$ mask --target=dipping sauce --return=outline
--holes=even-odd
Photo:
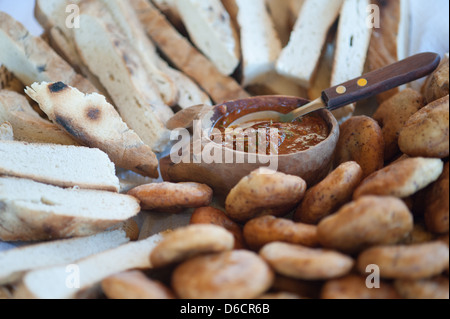
[[[256,153],[261,154],[265,149],[265,154],[270,155],[284,155],[291,154],[306,150],[324,141],[330,135],[330,129],[324,119],[319,115],[315,113],[309,114],[298,119],[290,123],[283,123],[268,121],[259,121],[256,123],[245,123],[240,127],[228,127],[233,121],[248,112],[243,112],[238,115],[234,114],[225,114],[215,125],[215,133],[211,134],[211,139],[215,142],[221,141],[224,146],[231,149],[251,153]],[[286,113],[291,110],[281,107],[273,110]]]

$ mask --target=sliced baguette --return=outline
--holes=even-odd
[[[149,269],[152,267],[149,257],[154,248],[163,238],[161,234],[156,234],[146,239],[139,241],[126,244],[116,248],[80,260],[75,264],[77,272],[71,275],[80,275],[76,277],[72,277],[72,285],[67,284],[68,275],[67,270],[67,265],[47,268],[29,272],[25,275],[15,291],[14,298],[19,299],[74,299],[80,291],[87,289],[99,283],[104,279],[112,275],[120,273],[124,271],[138,269]]]
[[[152,87],[152,82],[141,63],[133,48],[128,41],[115,26],[115,24],[111,19],[107,19],[108,14],[104,12],[104,17],[100,19],[91,15],[83,14],[79,17],[83,27],[75,30],[75,42],[84,62],[93,73],[97,75],[113,100],[119,113],[127,125],[138,134],[140,138],[156,152],[163,152],[169,143],[169,132],[164,125],[166,121],[173,116],[173,112],[162,100],[160,96]]]
[[[75,88],[69,87],[62,83],[44,83],[35,83],[26,89],[25,93],[38,103],[49,119],[70,134],[83,145],[104,151],[116,166],[134,171],[142,175],[155,178],[159,177],[158,168],[158,160],[149,146],[145,145],[136,133],[128,128],[113,106],[106,101],[105,97],[95,93],[86,95]],[[52,91],[54,87],[63,87],[57,92]]]
[[[107,6],[117,24],[128,39],[130,43],[134,45],[141,58],[149,67],[152,71],[156,67],[160,71],[155,71],[154,80],[162,86],[167,86],[167,90],[160,86],[160,91],[163,96],[165,102],[170,105],[175,104],[182,108],[186,108],[198,104],[212,104],[208,95],[201,90],[197,84],[181,72],[169,66],[167,62],[162,58],[158,54],[155,46],[147,36],[142,25],[138,19],[136,13],[129,3],[121,0],[102,0],[103,4]],[[171,103],[171,98],[176,100]]]
[[[130,2],[135,10],[148,35],[171,62],[180,70],[199,84],[215,103],[222,103],[223,101],[249,97],[249,94],[231,77],[223,75],[214,65],[214,64],[200,52],[170,24],[163,14],[148,1],[144,0],[132,0]]]
[[[119,246],[129,242],[125,231],[121,230],[115,230],[100,233],[90,236],[70,239],[58,240],[37,244],[23,246],[19,248],[13,249],[0,253],[0,285],[10,284],[19,280],[25,272],[36,269],[64,264],[74,263],[78,260]]]
[[[300,12],[300,14],[296,22],[288,44],[282,51],[277,61],[276,65],[277,73],[293,79],[300,85],[306,88],[309,88],[319,62],[324,44],[327,38],[328,31],[338,17],[343,0],[305,0]]]
[[[24,95],[8,90],[0,90],[0,121],[8,121],[12,125],[14,132],[14,137],[16,141],[35,143],[44,143],[64,145],[79,145],[79,143],[65,131],[60,128],[49,121],[42,118],[39,115],[30,105],[28,101]]]
[[[86,93],[98,92],[98,89],[84,77],[80,75],[47,44],[42,38],[33,36],[23,25],[4,12],[0,12],[0,48],[0,63],[4,64],[8,70],[12,72],[24,85],[30,85],[35,82],[42,81],[53,82],[62,81]]]
[[[367,9],[370,3],[370,0],[344,0],[341,10],[338,28],[336,38],[336,45],[330,87],[332,87],[358,77],[364,73],[364,69],[371,36],[373,29],[367,26],[367,18],[368,16]],[[332,112],[338,121],[344,121],[354,114],[355,108],[355,104],[350,104]]]
[[[88,189],[95,189],[115,192],[119,192],[119,181],[115,173],[115,167],[106,154],[100,150],[83,147],[47,144],[30,144],[22,142],[12,141],[0,141],[0,175],[4,175],[31,179],[40,182],[62,187],[78,187]]]
[[[219,71],[225,75],[232,75],[240,62],[240,50],[239,39],[236,31],[228,13],[220,0],[211,0],[206,2],[199,0],[175,0],[175,4],[191,40],[202,53],[212,61]]]
[[[264,1],[256,0],[235,0],[238,7],[238,14],[237,19],[239,23],[243,65],[243,77],[242,84],[244,87],[250,84],[259,83],[265,80],[275,73],[275,63],[281,51],[281,42],[276,31],[273,23],[265,5]]]
[[[0,216],[0,239],[7,242],[18,241],[26,242],[89,236],[104,231],[137,215],[140,210],[139,201],[131,196],[110,192],[70,188],[62,188],[25,179],[9,177],[1,177],[0,182],[0,204],[2,208]]]
[[[14,136],[13,129],[10,123],[9,122],[5,122],[1,123],[0,121],[0,140],[7,141],[12,141],[14,140]]]
[[[405,59],[408,55],[410,22],[410,0],[393,0],[389,1],[379,0],[373,0],[372,2],[377,5],[380,10],[380,23],[379,28],[373,29],[367,59],[367,64],[368,71],[373,71],[398,61]],[[381,94],[376,98],[380,104],[399,92],[402,88],[402,86]]]

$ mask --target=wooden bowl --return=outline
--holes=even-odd
[[[166,181],[175,182],[195,182],[207,184],[214,189],[216,195],[226,196],[233,187],[243,178],[259,167],[268,167],[277,162],[276,170],[284,173],[301,177],[311,186],[323,179],[329,172],[332,167],[332,159],[339,137],[339,124],[331,112],[325,110],[317,111],[329,126],[330,133],[326,140],[307,150],[287,155],[258,155],[256,162],[246,153],[233,150],[211,141],[209,134],[217,121],[227,112],[239,111],[244,109],[265,110],[270,110],[277,106],[281,106],[291,109],[305,104],[310,101],[301,98],[285,96],[259,96],[227,102],[202,110],[198,117],[197,126],[194,126],[194,135],[191,141],[191,150],[198,149],[205,151],[206,146],[212,154],[221,154],[221,160],[208,163],[194,156],[192,151],[184,156],[182,163],[173,163],[171,155],[160,160],[161,177]],[[196,130],[198,134],[199,126],[203,132],[202,137],[196,136]]]

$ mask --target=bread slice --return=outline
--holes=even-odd
[[[295,24],[288,44],[282,51],[276,63],[276,70],[280,74],[293,79],[300,85],[306,88],[309,88],[314,75],[330,28],[338,17],[343,0],[305,0],[301,9],[300,14]]]
[[[38,244],[27,245],[0,253],[0,285],[10,284],[19,280],[25,272],[36,269],[64,264],[74,263],[78,260],[119,246],[128,243],[129,241],[124,230],[115,230],[99,233],[91,236],[60,240],[51,241]]]
[[[177,105],[183,108],[198,104],[212,104],[208,95],[201,90],[196,83],[182,73],[168,65],[168,63],[158,54],[155,46],[147,36],[142,25],[138,19],[135,11],[128,2],[119,0],[101,0],[103,4],[107,7],[118,26],[126,36],[131,44],[133,45],[143,61],[148,66],[150,75],[152,76],[156,84],[160,85],[159,89],[166,104],[171,105]]]
[[[12,141],[0,141],[0,175],[5,175],[24,178],[28,178],[36,181],[62,187],[77,187],[87,189],[95,189],[115,192],[119,192],[119,181],[115,173],[115,167],[106,154],[100,150],[83,147],[47,144],[30,144],[22,142]]]
[[[170,23],[161,12],[152,5],[149,1],[143,0],[134,0],[130,1],[146,31],[146,32],[172,64],[200,85],[203,89],[211,98],[214,103],[222,103],[223,101],[244,98],[251,96],[237,82],[234,78],[224,75],[215,67],[213,63],[198,50],[183,36]]]
[[[15,140],[18,141],[34,143],[44,143],[64,145],[79,145],[79,143],[66,132],[46,119],[41,118],[39,114],[33,109],[24,95],[8,90],[0,90],[0,121],[8,121],[12,125],[14,132]]]
[[[41,269],[29,272],[25,275],[15,291],[14,298],[19,299],[72,299],[76,298],[78,293],[99,283],[104,279],[110,276],[124,271],[136,269],[149,269],[152,267],[149,257],[154,248],[163,238],[161,234],[156,234],[146,239],[126,244],[116,248],[82,259],[71,265],[65,265]]]
[[[27,179],[8,177],[0,177],[0,205],[1,209],[0,220],[0,239],[7,242],[18,241],[26,242],[89,236],[104,231],[137,215],[140,210],[139,201],[131,196],[111,192],[70,188],[62,188],[33,181]]]
[[[160,95],[152,86],[152,82],[129,41],[118,30],[111,18],[107,19],[108,14],[106,11],[102,19],[86,14],[80,15],[80,22],[84,27],[75,30],[75,42],[84,62],[93,73],[97,75],[113,100],[119,113],[127,125],[138,134],[140,138],[156,152],[164,151],[170,139],[169,133],[164,124],[174,113],[162,100]]]
[[[373,28],[368,27],[367,22],[368,16],[367,9],[370,3],[370,0],[344,0],[341,10],[338,28],[336,38],[336,45],[330,87],[338,85],[360,76],[364,73],[364,69],[371,36]],[[352,116],[355,110],[355,104],[351,104],[332,112],[338,121],[345,121],[348,117]]]
[[[98,92],[97,88],[85,78],[80,75],[49,46],[42,38],[33,36],[23,25],[4,12],[0,12],[0,48],[0,61],[10,71],[25,85],[30,85],[35,82],[43,82],[41,81],[53,82],[62,81],[76,88],[85,93],[89,93]]]
[[[273,23],[265,5],[264,1],[256,0],[236,0],[239,9],[237,18],[240,28],[240,32],[243,66],[243,77],[242,84],[244,87],[250,84],[258,83],[265,80],[275,73],[275,63],[281,51],[281,42],[276,31]]]
[[[175,0],[175,4],[191,40],[202,53],[212,61],[219,71],[225,75],[229,75],[233,74],[240,62],[240,50],[239,39],[230,18],[228,13],[220,0],[211,0],[207,2],[198,0]]]
[[[33,83],[25,92],[37,102],[48,117],[52,121],[70,134],[83,145],[104,151],[116,166],[134,171],[142,175],[155,178],[159,177],[158,168],[158,160],[150,147],[144,144],[137,134],[128,128],[112,105],[108,103],[104,97],[95,93],[86,95],[75,88],[69,87],[62,83],[43,83]],[[53,91],[57,87],[61,90]]]
[[[14,140],[14,136],[13,129],[10,123],[8,122],[2,122],[4,123],[0,123],[0,140],[8,141],[12,141]]]
[[[380,23],[379,28],[373,29],[368,52],[366,64],[368,71],[373,71],[404,59],[408,56],[410,23],[410,0],[393,0],[389,1],[379,0],[372,0],[373,4],[377,5],[380,10]],[[400,87],[388,91],[377,96],[377,99],[380,104],[394,95],[404,88]]]

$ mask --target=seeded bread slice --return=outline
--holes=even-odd
[[[40,81],[54,82],[62,81],[86,93],[98,92],[97,88],[85,78],[80,75],[47,44],[42,38],[33,36],[23,25],[4,12],[0,12],[0,51],[0,63],[4,65],[10,71],[25,85],[30,85],[35,82]]]
[[[44,83],[35,83],[26,89],[26,93],[39,104],[41,109],[46,113],[50,120],[68,132],[83,145],[103,150],[118,167],[129,169],[142,175],[155,178],[159,177],[158,168],[158,160],[149,146],[145,145],[136,133],[128,128],[112,105],[108,103],[104,97],[96,93],[87,95],[62,83]]]
[[[125,230],[116,230],[99,233],[91,236],[70,239],[58,240],[36,244],[31,244],[3,252],[0,252],[0,285],[8,284],[16,281],[21,278],[24,273],[28,271],[40,268],[73,263],[82,258],[114,248],[129,242]]]
[[[110,160],[106,154],[98,149],[93,149],[85,147],[71,146],[48,144],[32,144],[14,141],[0,141],[0,176],[4,175],[31,179],[40,182],[63,187],[78,187],[88,189],[94,189],[118,192],[120,188],[119,180],[115,174],[115,166]]]
[[[26,179],[7,177],[1,177],[0,182],[0,239],[4,241],[38,241],[89,236],[104,231],[137,215],[141,209],[138,200],[131,196],[110,192],[70,188],[62,188],[36,182]]]
[[[338,85],[360,76],[364,73],[364,69],[371,36],[373,29],[367,25],[367,19],[368,15],[367,10],[370,4],[370,0],[344,0],[340,14],[336,40],[336,47],[334,55],[334,60],[331,78],[331,87]],[[332,112],[339,121],[344,121],[354,114],[355,108],[355,104],[350,104]]]
[[[228,13],[220,0],[211,0],[206,2],[199,0],[174,0],[176,7],[187,30],[191,40],[203,53],[207,57],[211,60],[221,73],[225,75],[232,75],[240,62],[240,47],[237,32],[234,28]]]
[[[149,257],[154,248],[163,238],[161,234],[156,234],[146,239],[126,244],[121,246],[80,260],[70,268],[65,265],[41,269],[29,272],[24,276],[22,281],[16,289],[14,297],[18,299],[71,299],[76,298],[78,293],[93,286],[109,276],[129,270],[136,269],[149,269],[152,267]],[[66,270],[72,270],[69,274]]]

